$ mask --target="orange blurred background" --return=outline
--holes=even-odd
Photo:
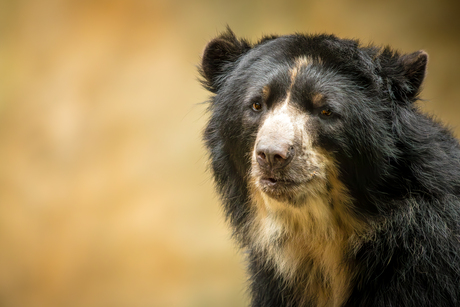
[[[204,102],[209,95],[197,83],[196,66],[206,43],[229,24],[238,35],[255,40],[263,34],[286,34],[294,32],[331,32],[343,37],[360,38],[363,43],[389,44],[405,52],[425,49],[430,56],[422,106],[452,126],[458,136],[460,107],[460,2],[456,0],[372,1],[359,0],[263,1],[108,0],[104,1],[74,0],[0,0],[0,305],[9,307],[62,306],[206,307],[211,306],[235,307],[247,305],[243,257],[232,241],[217,198],[214,192],[200,135],[207,117]]]

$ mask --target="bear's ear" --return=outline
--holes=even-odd
[[[428,60],[428,55],[425,51],[421,50],[416,52],[399,56],[397,54],[393,54],[393,58],[395,61],[391,64],[394,64],[383,68],[388,77],[389,86],[392,92],[392,96],[399,101],[405,103],[410,103],[415,101],[421,89],[421,86],[426,74],[426,68]]]
[[[428,60],[428,55],[425,51],[421,50],[410,54],[404,55],[400,59],[400,61],[404,71],[404,76],[408,84],[406,90],[406,94],[409,99],[413,99],[417,96],[419,92],[426,73],[426,68]]]
[[[226,76],[232,69],[236,60],[246,52],[251,49],[251,45],[244,39],[238,39],[229,27],[227,27],[227,31],[218,36],[208,43],[203,53],[200,71],[203,78],[202,82],[205,88],[214,93],[218,90]]]

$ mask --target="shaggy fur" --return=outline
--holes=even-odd
[[[203,84],[212,94],[209,104],[210,119],[204,133],[204,139],[209,152],[214,179],[236,239],[247,252],[251,285],[252,307],[312,306],[460,306],[460,149],[457,141],[449,130],[429,116],[421,113],[415,104],[425,75],[428,54],[422,51],[403,55],[387,47],[361,46],[358,41],[341,39],[331,35],[312,35],[268,36],[253,44],[238,38],[229,29],[208,44],[204,52],[200,69]]]

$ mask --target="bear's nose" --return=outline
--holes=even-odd
[[[267,167],[273,170],[282,168],[289,164],[292,159],[294,155],[294,147],[286,142],[281,142],[271,143],[260,141],[259,142],[256,147],[257,162],[258,162],[260,166],[267,168]]]

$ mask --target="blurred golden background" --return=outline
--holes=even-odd
[[[294,32],[331,32],[343,37],[360,38],[363,43],[389,44],[407,53],[421,49],[429,53],[430,59],[423,97],[423,107],[452,126],[458,136],[460,107],[460,2],[456,0],[377,1],[351,0],[265,1],[187,0],[40,0],[0,0],[0,306],[15,307],[56,306],[202,307],[213,306],[233,307],[247,305],[243,257],[232,242],[207,168],[206,156],[200,138],[207,117],[204,102],[209,95],[197,83],[196,66],[206,43],[229,24],[239,36],[255,40],[263,34],[286,34]]]

